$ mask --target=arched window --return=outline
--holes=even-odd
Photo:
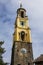
[[[25,12],[21,11],[21,17],[24,18],[24,13]]]
[[[25,36],[25,32],[23,30],[21,33],[21,40],[24,41]]]

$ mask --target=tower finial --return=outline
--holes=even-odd
[[[22,3],[20,3],[20,8],[22,8]]]
[[[19,1],[20,7],[21,8],[22,8],[22,4],[21,0]]]

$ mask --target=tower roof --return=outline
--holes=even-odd
[[[37,62],[43,62],[43,54],[41,55],[36,59],[35,60],[34,62],[36,63]]]
[[[17,12],[21,10],[24,10],[26,13],[26,8],[25,10],[22,6],[22,3],[20,3],[20,8],[17,9]]]

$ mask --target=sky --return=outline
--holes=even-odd
[[[16,12],[20,5],[19,2],[20,0],[4,0],[0,0],[0,41],[4,41],[5,42],[3,46],[4,47],[6,51],[3,56],[5,58],[3,58],[5,62],[11,63],[11,55],[13,40],[13,36],[14,28],[14,24],[16,17],[17,13]],[[22,1],[22,4],[25,9],[26,9],[28,18],[29,18],[29,22],[31,30],[32,40],[33,53],[34,59],[38,57],[39,56],[41,55],[39,54],[43,54],[43,0],[22,0],[20,1]]]

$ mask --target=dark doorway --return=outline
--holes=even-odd
[[[24,12],[22,10],[21,15],[21,17],[24,18]]]
[[[18,64],[16,65],[20,65],[22,64]]]
[[[27,64],[30,65],[30,63]]]

